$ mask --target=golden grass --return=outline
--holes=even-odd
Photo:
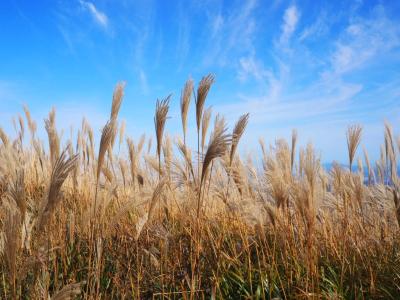
[[[152,138],[141,137],[137,142],[126,136],[124,122],[118,127],[118,113],[122,104],[124,84],[118,84],[113,95],[110,118],[104,126],[98,146],[89,124],[84,119],[75,140],[62,141],[57,131],[55,110],[51,111],[45,125],[48,135],[48,151],[36,134],[37,127],[25,106],[24,111],[31,137],[25,137],[24,119],[18,118],[17,137],[10,137],[0,128],[0,295],[1,299],[225,299],[397,299],[400,292],[400,183],[396,167],[400,141],[389,124],[384,125],[385,136],[379,160],[373,165],[364,149],[364,163],[356,152],[361,142],[361,126],[351,126],[343,137],[348,142],[349,170],[335,163],[331,170],[324,170],[312,144],[302,148],[297,145],[298,132],[294,130],[290,142],[278,138],[270,147],[261,141],[262,163],[257,163],[255,157],[241,157],[236,151],[250,119],[248,114],[243,114],[234,125],[230,135],[224,117],[216,115],[210,134],[211,109],[203,110],[214,76],[208,75],[200,81],[195,99],[197,146],[197,165],[186,142],[190,101],[194,84],[187,80],[181,95],[181,113],[183,137],[170,137],[165,131],[171,96],[157,102],[155,116],[156,149],[152,149]],[[119,127],[119,150],[113,151]],[[357,170],[352,170],[353,162],[357,162]],[[30,138],[30,144],[23,143],[26,138]]]

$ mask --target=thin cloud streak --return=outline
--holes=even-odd
[[[259,4],[257,0],[251,0],[242,2],[230,12],[224,15],[222,15],[220,11],[215,12],[214,16],[210,20],[211,24],[208,28],[208,31],[204,37],[207,41],[207,45],[203,54],[203,67],[206,68],[216,64],[220,67],[228,67],[232,62],[232,57],[236,57],[238,55],[248,54],[254,51],[254,43],[257,26],[257,22],[253,14]]]
[[[363,19],[359,18],[351,22],[337,42],[335,50],[331,57],[332,68],[336,74],[344,74],[360,68],[373,61],[376,56],[384,54],[395,48],[400,47],[400,29],[399,24],[392,21],[387,18],[382,7],[377,7],[370,19]]]
[[[143,70],[140,70],[139,73],[140,84],[141,90],[144,95],[147,95],[149,92],[149,88],[146,74],[145,73]]]
[[[300,18],[300,13],[295,5],[292,5],[286,9],[283,18],[283,23],[281,28],[282,32],[282,33],[279,39],[279,44],[283,46],[287,46],[291,37],[295,31],[297,25]]]
[[[306,40],[314,40],[320,37],[325,34],[329,31],[329,22],[327,14],[324,10],[322,13],[320,13],[314,23],[307,27],[303,29],[299,37],[299,41],[302,42]]]
[[[107,15],[96,8],[94,4],[88,1],[79,0],[82,7],[89,11],[92,16],[96,22],[104,28],[107,28],[109,23],[109,21]]]

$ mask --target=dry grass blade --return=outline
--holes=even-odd
[[[173,151],[172,147],[171,138],[170,139],[169,135],[166,135],[164,144],[163,145],[164,162],[167,175],[168,175],[168,178],[170,178],[171,170],[171,166],[173,158]]]
[[[97,171],[96,175],[97,181],[98,182],[105,156],[106,153],[111,143],[112,138],[114,131],[115,123],[111,121],[108,121],[104,127],[102,131],[102,133],[100,143],[98,159],[97,164]]]
[[[291,172],[293,172],[294,164],[296,150],[297,136],[298,138],[297,132],[294,128],[292,131],[291,148]]]
[[[210,140],[214,137],[212,136],[218,135],[223,131],[226,129],[226,121],[224,117],[223,117],[219,114],[217,114],[214,121],[214,127],[212,132],[210,136]]]
[[[239,158],[235,160],[232,166],[229,166],[229,170],[228,171],[234,182],[240,195],[243,196],[244,192],[247,190],[248,184],[247,182],[243,165]]]
[[[159,164],[161,164],[161,162],[156,156],[146,155],[144,158],[144,159],[148,169],[149,168],[155,171],[156,171],[156,173],[161,175],[161,177],[164,173],[163,166]]]
[[[202,78],[199,84],[197,92],[197,97],[195,97],[196,111],[196,117],[197,137],[197,159],[198,179],[200,176],[200,128],[205,101],[208,93],[214,80],[214,76],[210,74]]]
[[[10,186],[10,190],[9,191],[10,195],[15,202],[19,209],[20,210],[21,218],[23,221],[25,219],[26,209],[27,209],[27,205],[25,197],[25,180],[24,171],[23,169],[16,173],[17,174],[15,182]]]
[[[36,122],[32,120],[30,112],[27,106],[25,106],[23,107],[28,124],[29,129],[31,133],[32,137],[34,136],[37,129],[37,127]]]
[[[144,145],[145,137],[143,134],[142,136],[137,146],[136,146],[131,138],[127,138],[128,151],[130,163],[130,167],[132,180],[135,186],[136,179],[138,179],[138,173],[137,175],[139,164],[140,155]]]
[[[184,138],[184,143],[186,143],[187,123],[187,117],[191,99],[194,83],[193,85],[193,80],[189,79],[185,84],[184,88],[181,94],[181,100],[180,104],[181,112],[182,125]]]
[[[394,200],[396,218],[398,223],[398,226],[400,226],[400,183],[398,183],[393,187],[391,188],[393,195],[393,202]]]
[[[49,190],[47,200],[44,206],[43,212],[42,212],[39,224],[39,228],[41,228],[46,224],[56,207],[59,203],[61,199],[59,196],[60,191],[63,184],[68,175],[73,169],[75,165],[78,155],[74,155],[74,156],[67,159],[66,156],[66,151],[65,149],[55,163],[52,172],[50,182]]]
[[[346,133],[348,150],[349,162],[349,167],[350,171],[352,170],[352,166],[355,154],[361,140],[362,128],[360,125],[353,125],[348,127],[347,134]]]
[[[131,175],[133,183],[135,182],[135,181],[137,166],[136,161],[137,163],[137,155],[134,143],[132,139],[128,138],[127,137],[128,153],[129,153],[130,165]]]
[[[264,208],[266,211],[268,215],[269,219],[274,227],[276,226],[277,215],[277,211],[276,211],[275,207],[268,203],[264,201],[263,202]]]
[[[201,144],[201,148],[203,152],[206,136],[210,121],[212,112],[212,108],[210,107],[204,111],[202,122],[202,127]]]
[[[85,123],[84,133],[85,131],[86,133],[90,143],[90,152],[89,152],[93,159],[94,159],[94,143],[93,130],[88,123]]]
[[[137,151],[139,155],[142,151],[146,140],[146,137],[144,133],[140,138],[138,143],[137,146]]]
[[[110,118],[110,120],[116,120],[120,109],[124,94],[124,90],[125,84],[126,83],[122,82],[116,85],[113,95],[112,106]]]
[[[105,166],[103,166],[102,171],[102,172],[107,180],[110,182],[108,183],[112,183],[114,178],[113,174],[111,170]]]
[[[124,160],[123,159],[119,159],[118,164],[119,162],[119,166],[123,181],[123,185],[125,188],[126,184],[126,172],[127,166]]]
[[[264,166],[268,156],[267,154],[266,145],[264,140],[260,138],[259,141],[259,143],[261,150],[263,158]]]
[[[8,268],[8,275],[10,284],[13,288],[14,299],[15,297],[16,274],[17,272],[16,266],[19,249],[20,241],[20,224],[21,218],[19,213],[13,206],[9,206],[6,212],[4,223],[4,233],[5,237],[4,244],[4,254],[5,258]]]
[[[192,176],[193,180],[195,180],[194,168],[193,167],[191,153],[187,146],[180,140],[177,141],[177,146],[183,157],[189,169],[189,171]]]
[[[387,123],[385,123],[385,142],[386,160],[390,165],[390,177],[393,183],[397,182],[396,181],[397,175],[397,160],[395,146],[392,129],[390,125]]]
[[[147,220],[150,220],[153,215],[156,204],[159,200],[161,196],[162,192],[162,190],[167,181],[166,179],[161,179],[154,190],[152,196],[149,207]]]
[[[230,155],[230,166],[232,165],[233,159],[240,140],[243,134],[248,123],[249,117],[249,113],[242,115],[236,123],[232,134],[232,141]]]
[[[6,148],[9,144],[9,140],[6,134],[2,128],[0,126],[0,138],[2,141],[5,147],[6,145]]]
[[[364,148],[363,150],[364,154],[365,162],[367,166],[368,176],[368,184],[369,186],[372,182],[373,179],[375,182],[375,177],[374,172],[371,166],[367,150]]]
[[[212,135],[203,161],[202,168],[198,197],[197,206],[197,218],[199,218],[202,205],[202,189],[204,181],[208,173],[209,167],[215,158],[222,157],[226,153],[228,146],[230,142],[230,135],[226,134],[227,129],[225,126],[221,128],[217,127],[214,131]]]
[[[126,126],[126,122],[123,120],[121,123],[119,133],[119,148],[121,147],[124,137]]]
[[[226,153],[230,140],[230,135],[226,133],[227,129],[226,127],[218,130],[214,132],[212,136],[205,155],[204,157],[202,171],[201,175],[200,186],[203,183],[207,170],[211,163],[215,158],[222,157]]]
[[[45,120],[45,128],[47,132],[48,136],[50,152],[51,162],[53,166],[60,155],[60,143],[55,124],[55,110],[54,108],[50,111],[48,119]]]
[[[151,151],[152,145],[152,137],[150,137],[148,141],[147,148],[147,153],[148,155]]]
[[[156,106],[156,110],[154,120],[156,134],[157,142],[157,153],[159,161],[159,170],[161,170],[161,150],[163,142],[163,136],[164,130],[169,108],[169,103],[171,96],[170,94],[169,96],[162,100],[157,100]]]
[[[205,101],[212,84],[214,83],[214,75],[210,74],[201,79],[201,80],[198,87],[196,101],[196,119],[197,129],[199,132],[200,128]]]
[[[313,147],[311,143],[310,142],[307,146],[305,151],[301,151],[301,159],[303,167],[304,174],[307,180],[309,188],[309,191],[313,197],[313,195],[315,190],[316,182],[319,170],[320,170],[320,161],[317,157],[314,151]]]
[[[144,214],[138,218],[136,223],[135,224],[136,233],[135,234],[135,241],[137,242],[143,229],[146,224],[148,220],[148,214]]]
[[[18,116],[18,117],[20,128],[19,138],[20,140],[22,146],[23,137],[24,139],[25,128],[24,121],[21,115]]]
[[[397,139],[397,144],[398,150],[400,153],[400,136],[398,136]]]

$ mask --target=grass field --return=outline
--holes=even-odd
[[[10,137],[0,130],[0,255],[0,299],[218,299],[399,299],[400,291],[400,182],[397,172],[400,137],[395,137],[389,123],[384,126],[385,133],[380,160],[371,164],[365,151],[360,159],[357,154],[361,153],[362,127],[353,124],[342,134],[348,145],[349,161],[346,169],[335,163],[330,171],[323,168],[311,144],[298,150],[296,130],[289,141],[279,139],[271,146],[261,143],[262,153],[258,163],[254,158],[240,157],[237,149],[250,117],[245,111],[233,128],[228,129],[223,116],[212,117],[211,109],[205,109],[206,97],[215,78],[208,74],[196,86],[190,79],[183,87],[181,98],[182,136],[172,139],[164,130],[168,121],[169,97],[157,102],[154,119],[155,139],[142,138],[136,141],[125,136],[124,125],[117,117],[123,99],[124,85],[118,83],[114,92],[109,120],[102,131],[100,141],[95,141],[93,131],[87,122],[83,122],[76,139],[63,142],[56,128],[56,113],[53,109],[44,123],[49,141],[38,140],[37,125],[26,108],[24,118],[20,117],[16,137]],[[194,104],[196,132],[187,132],[189,106]],[[197,142],[195,149],[188,149],[187,135],[195,135]]]

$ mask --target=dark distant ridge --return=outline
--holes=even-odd
[[[332,167],[333,167],[334,163],[323,163],[322,166],[326,171],[331,171]],[[365,184],[368,180],[368,171],[366,167],[364,165],[364,172]],[[348,164],[346,164],[338,163],[342,168],[348,170],[349,167]],[[352,167],[352,171],[355,172],[359,171],[357,165],[356,165]],[[400,177],[400,163],[397,167],[397,173]],[[376,167],[373,168],[375,175],[377,174],[377,171]]]

